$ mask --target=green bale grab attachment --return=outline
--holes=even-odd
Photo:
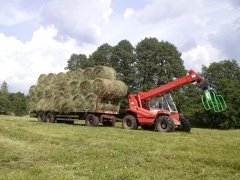
[[[201,98],[202,100],[203,105],[206,110],[214,110],[216,112],[221,112],[225,110],[226,110],[227,106],[226,103],[221,95],[215,95],[217,94],[213,91],[209,90],[204,90],[204,93]]]

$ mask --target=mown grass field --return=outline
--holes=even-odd
[[[189,133],[176,132],[172,133],[159,133],[151,131],[137,130],[128,130],[122,129],[120,122],[115,128],[107,127],[85,127],[82,120],[74,125],[42,123],[38,122],[34,118],[22,117],[0,116],[0,179],[108,179],[240,179],[240,130],[231,130],[227,131],[217,130],[199,129],[195,128]]]

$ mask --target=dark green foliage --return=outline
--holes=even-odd
[[[113,67],[112,64],[111,59],[113,48],[113,47],[106,43],[102,45],[94,52],[92,54],[89,58],[89,60],[92,64],[96,66],[97,65],[101,65]]]
[[[137,70],[139,78],[139,89],[143,90],[143,91],[151,89],[154,87],[164,84],[173,80],[173,78],[177,78],[182,76],[186,74],[185,68],[184,68],[182,59],[181,58],[181,53],[177,50],[175,46],[167,42],[162,41],[160,42],[155,38],[146,38],[140,42],[136,47],[137,60],[136,65]]]
[[[6,81],[4,81],[1,86],[0,93],[0,112],[4,114],[10,111],[11,108],[11,104],[9,100],[8,86]]]
[[[67,62],[67,67],[64,68],[67,70],[73,70],[73,71],[78,69],[79,68],[84,68],[91,67],[92,65],[90,61],[89,60],[86,55],[82,54],[72,54],[70,58]]]
[[[23,93],[19,92],[18,93],[14,93],[13,96],[13,102],[12,100],[13,107],[13,111],[15,115],[26,115],[27,113],[27,99],[25,95]]]
[[[9,93],[8,90],[8,86],[6,82],[4,81],[1,87],[0,94],[0,114],[8,114],[23,115],[27,114],[27,107],[28,101],[27,103],[27,98],[24,94],[19,92],[17,93]]]
[[[136,56],[134,53],[134,48],[130,42],[126,40],[122,40],[114,47],[113,48],[113,53],[111,57],[111,61],[112,65],[117,72],[117,78],[125,82],[129,88],[130,93],[131,92],[133,92],[136,90],[136,86],[137,78],[135,75],[136,73],[136,69],[134,65],[134,64],[136,61]]]

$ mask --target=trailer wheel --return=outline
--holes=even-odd
[[[38,121],[41,122],[46,122],[46,117],[45,113],[41,112],[42,113],[38,113]]]
[[[159,132],[170,132],[174,131],[174,123],[170,118],[169,116],[159,116],[156,120],[155,126],[155,130]]]
[[[138,127],[137,121],[135,117],[132,115],[126,115],[123,119],[122,123],[122,127],[125,129],[137,129]]]
[[[182,126],[182,131],[186,132],[190,132],[191,128],[191,125],[188,119],[186,119],[183,117],[180,118]]]
[[[85,119],[85,125],[88,126],[97,126],[99,122],[99,118],[96,116],[92,114],[88,114]]]
[[[51,123],[55,123],[55,118],[53,114],[54,113],[48,113],[46,117],[46,121]]]

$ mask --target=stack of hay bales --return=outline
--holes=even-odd
[[[61,72],[57,74],[51,73],[47,75],[43,74],[39,76],[38,80],[36,85],[31,86],[29,90],[30,102],[30,112],[39,111],[66,112],[92,112],[96,111],[96,107],[100,111],[109,111],[118,112],[120,105],[119,105],[121,100],[127,93],[127,87],[122,81],[116,80],[116,71],[112,68],[104,66],[97,66],[94,68],[86,68],[85,70],[79,69],[75,71],[69,71],[66,73]]]

